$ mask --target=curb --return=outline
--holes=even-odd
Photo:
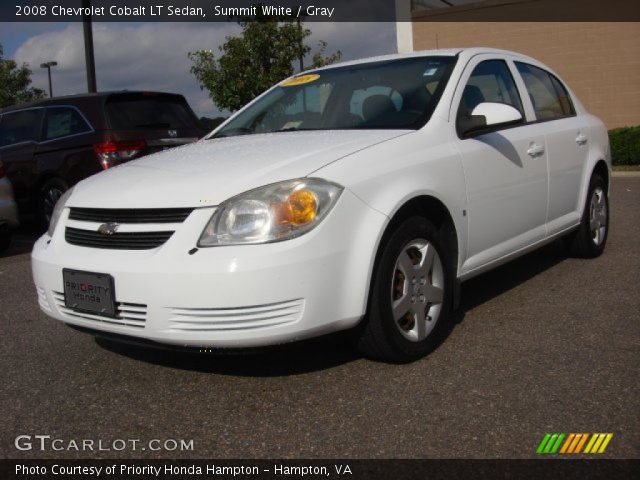
[[[612,173],[612,177],[627,177],[627,178],[631,177],[640,178],[640,171],[613,171]]]

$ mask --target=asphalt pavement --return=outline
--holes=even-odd
[[[464,284],[462,308],[457,323],[446,341],[427,357],[410,365],[389,365],[362,358],[351,348],[348,336],[336,335],[307,344],[282,347],[251,355],[198,355],[118,345],[73,330],[39,312],[30,270],[29,252],[36,235],[24,231],[18,234],[10,250],[0,258],[0,457],[10,458],[531,458],[546,432],[613,432],[613,437],[602,458],[639,458],[640,446],[640,178],[625,177],[612,179],[612,219],[608,246],[602,257],[592,260],[567,258],[559,241]],[[112,448],[114,440],[153,440],[193,440],[193,450],[77,451],[70,444],[88,439]],[[66,449],[40,451],[34,435],[48,435]],[[27,434],[33,442],[31,450],[16,449],[15,438]]]

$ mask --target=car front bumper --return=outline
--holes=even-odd
[[[49,316],[75,326],[168,344],[188,347],[237,348],[263,346],[293,341],[351,327],[364,316],[371,272],[378,240],[387,218],[365,204],[346,189],[334,209],[318,227],[299,238],[270,244],[203,248],[190,254],[214,209],[209,208],[196,209],[165,244],[153,250],[129,251],[90,248],[71,245],[64,240],[65,225],[69,223],[67,208],[63,213],[52,239],[45,234],[36,242],[32,254],[32,268],[40,307]],[[116,319],[76,312],[65,307],[62,268],[109,274],[113,276],[118,313]]]

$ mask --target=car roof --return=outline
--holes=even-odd
[[[180,94],[168,92],[152,91],[142,91],[120,90],[118,91],[107,91],[92,93],[88,93],[60,96],[56,96],[52,98],[47,98],[25,103],[17,104],[4,108],[0,108],[0,113],[4,113],[31,108],[44,107],[51,105],[73,105],[77,103],[102,103],[108,97],[114,95],[132,95],[171,96],[183,96]]]
[[[389,54],[336,63],[312,70],[313,71],[320,71],[333,68],[345,66],[352,66],[362,64],[384,61],[390,61],[408,58],[414,58],[430,56],[458,56],[467,59],[480,54],[495,54],[507,56],[514,56],[539,63],[533,59],[517,52],[506,50],[487,47],[469,47],[467,48],[459,48],[437,49],[425,50],[396,54]]]

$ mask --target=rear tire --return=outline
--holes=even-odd
[[[12,236],[12,235],[11,231],[6,231],[4,232],[0,232],[0,254],[4,253],[9,247],[11,242]]]
[[[569,253],[574,256],[585,258],[594,258],[600,256],[604,250],[607,241],[609,228],[609,206],[607,185],[604,179],[598,174],[593,174],[591,178],[582,216],[579,228],[566,237]]]
[[[398,363],[410,362],[422,357],[434,349],[441,341],[451,317],[451,300],[453,289],[453,276],[449,252],[446,246],[446,232],[439,230],[425,218],[415,216],[404,220],[393,233],[384,247],[373,276],[368,313],[357,344],[360,351],[368,357],[379,360]]]
[[[46,230],[48,228],[53,210],[57,201],[69,188],[67,183],[60,178],[52,178],[45,182],[40,189],[38,194],[37,215],[39,228],[42,230]]]

